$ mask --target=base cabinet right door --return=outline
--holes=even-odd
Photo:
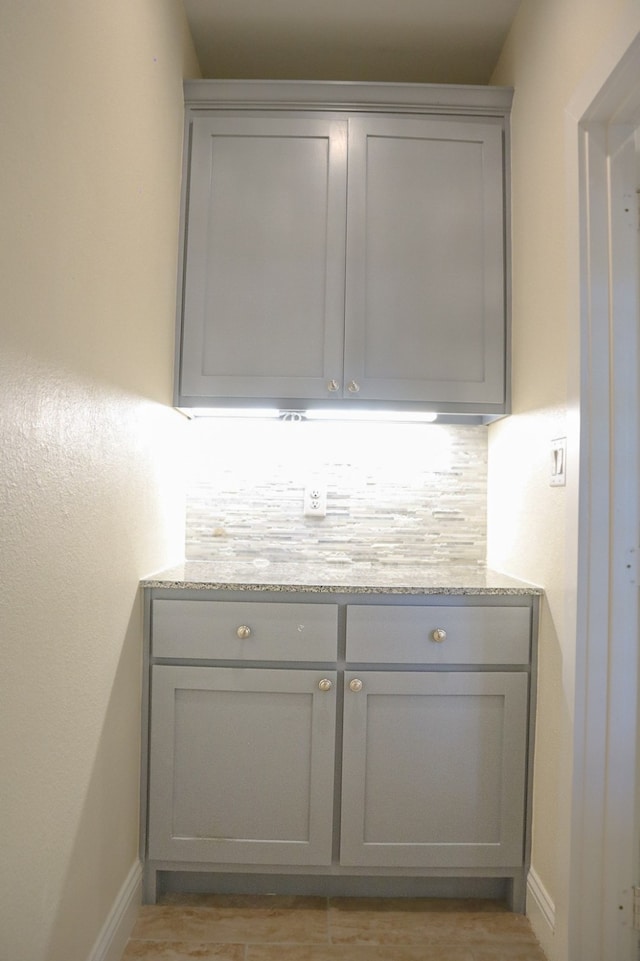
[[[522,864],[525,813],[528,700],[528,676],[523,672],[419,672],[347,670],[345,678],[341,837],[340,860],[342,865],[392,867],[508,867]]]

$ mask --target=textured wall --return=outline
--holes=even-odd
[[[431,568],[446,563],[483,568],[486,550],[486,428],[480,427],[304,422],[201,420],[189,424],[191,464],[187,496],[187,560],[268,558],[273,561],[316,560],[321,562],[389,565],[397,569]],[[327,486],[327,515],[324,519],[303,517],[303,487],[315,478],[321,478]]]
[[[492,81],[515,86],[512,126],[513,295],[513,414],[489,429],[488,561],[493,567],[545,587],[540,630],[537,740],[534,780],[533,866],[556,907],[556,928],[554,936],[541,924],[537,929],[551,961],[566,961],[568,956],[569,864],[573,721],[574,639],[566,627],[565,610],[574,600],[572,593],[576,573],[567,568],[567,559],[576,552],[569,540],[566,525],[567,511],[573,512],[576,478],[570,477],[566,488],[549,486],[550,440],[568,434],[570,447],[577,447],[577,418],[567,410],[568,390],[576,365],[569,325],[579,323],[568,311],[576,296],[570,289],[570,263],[578,243],[578,227],[568,219],[567,190],[576,186],[567,182],[565,143],[565,111],[575,91],[590,70],[625,4],[623,0],[523,0]]]
[[[0,545],[0,779],[0,958],[4,961],[85,961],[137,856],[142,619],[138,583],[139,576],[182,557],[184,488],[178,471],[184,419],[170,408],[181,147],[184,20],[178,0],[30,0],[4,0],[0,36],[2,171],[0,179]]]

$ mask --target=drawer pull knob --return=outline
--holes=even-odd
[[[440,643],[447,639],[447,631],[441,628],[438,628],[433,631],[431,636],[433,641]]]
[[[240,625],[237,629],[236,633],[238,638],[243,639],[248,638],[251,634],[251,628],[245,625]]]
[[[353,393],[357,393],[360,391],[360,387],[358,383],[352,380],[348,385],[348,391],[353,394]]]
[[[361,691],[363,687],[363,682],[357,678],[353,678],[349,683],[349,687],[352,692],[357,693]]]
[[[321,692],[327,692],[331,690],[333,686],[333,684],[331,680],[327,678],[323,678],[325,679],[320,680],[318,686]]]
[[[340,388],[340,384],[335,379],[331,379],[328,383],[327,387],[330,392],[337,392]]]

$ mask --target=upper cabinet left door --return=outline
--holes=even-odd
[[[259,115],[210,115],[192,120],[185,232],[179,401],[191,407],[212,398],[271,398],[290,407],[297,399],[330,397],[342,378],[344,330],[347,120]]]

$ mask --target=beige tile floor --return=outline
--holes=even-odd
[[[409,899],[360,899],[303,897],[226,895],[173,895],[156,905],[142,906],[122,961],[331,961],[546,961],[525,917],[511,913],[505,907],[494,902]]]

